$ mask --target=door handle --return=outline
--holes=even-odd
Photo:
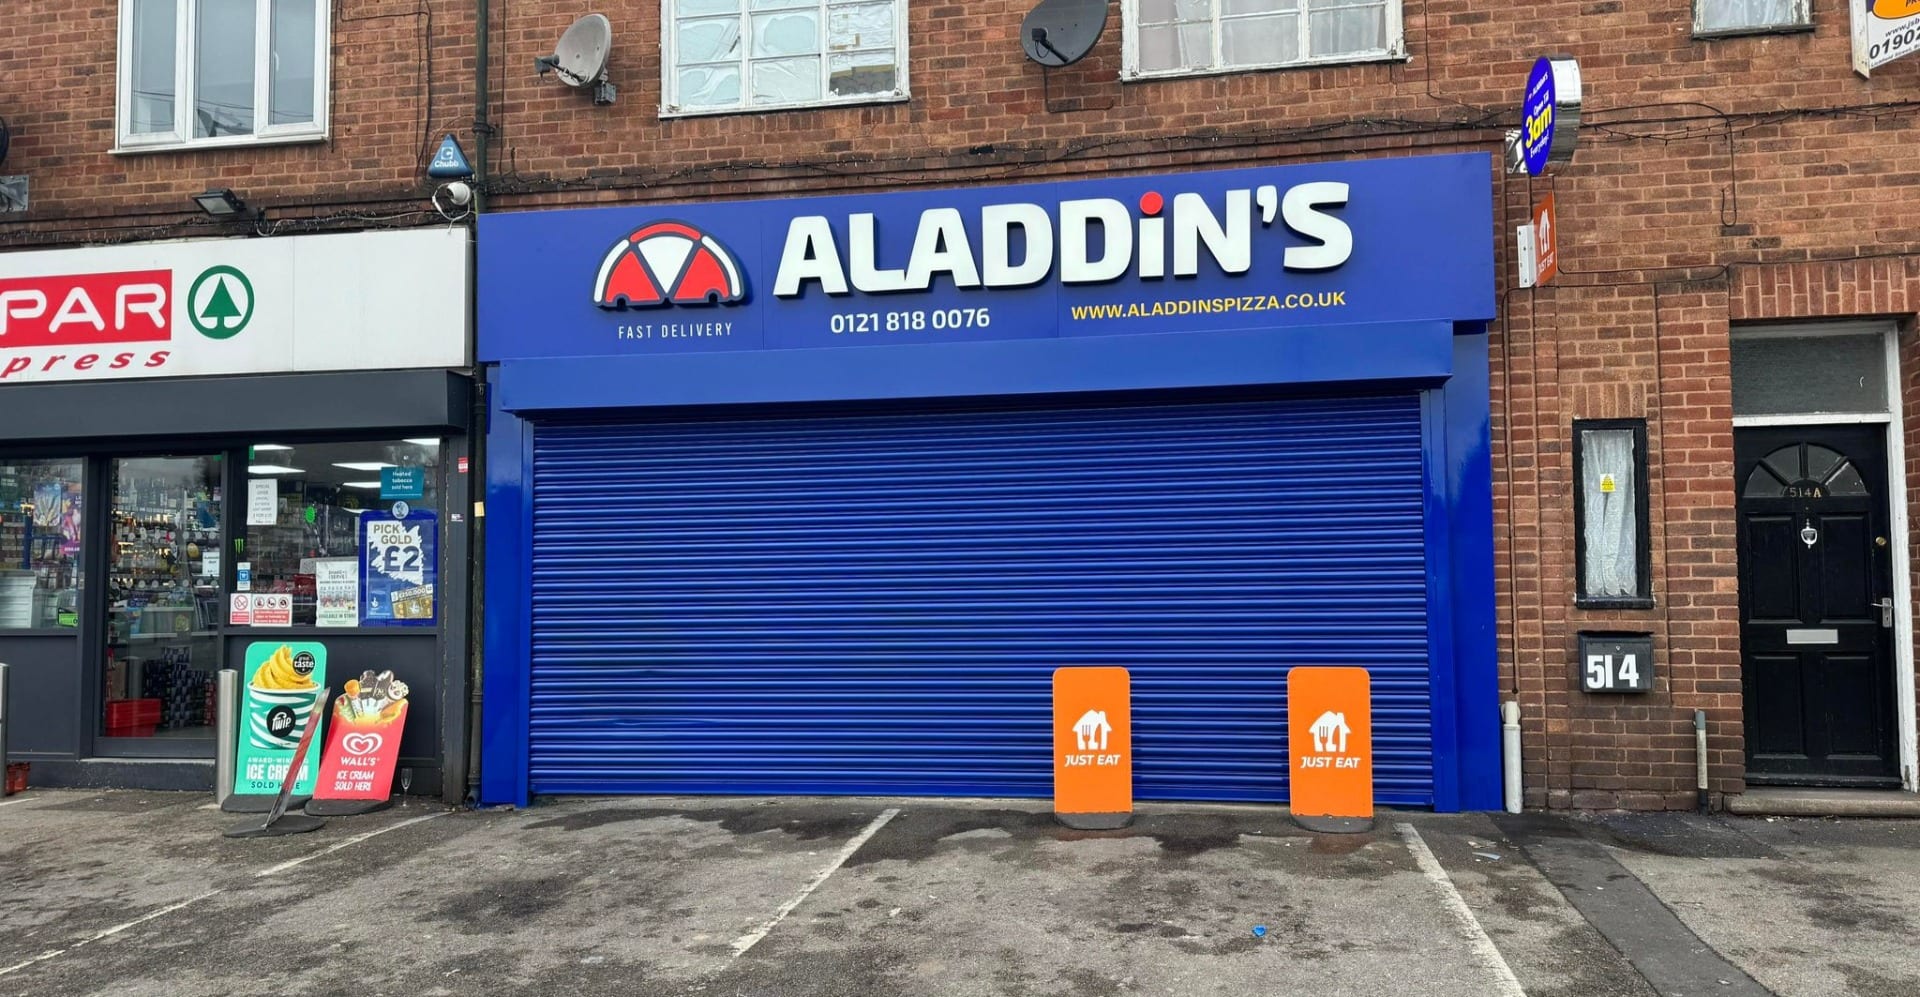
[[[1890,597],[1882,597],[1876,604],[1880,611],[1880,625],[1884,628],[1892,628],[1894,624],[1894,600]]]

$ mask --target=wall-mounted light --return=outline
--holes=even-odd
[[[227,188],[212,188],[202,193],[190,196],[205,214],[218,218],[227,218],[241,215],[246,209],[243,199]]]

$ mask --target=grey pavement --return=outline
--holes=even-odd
[[[1672,981],[1707,979],[1723,994],[1920,994],[1912,896],[1920,883],[1920,824],[1620,815],[1507,817],[1386,812],[1372,835],[1323,837],[1295,828],[1280,808],[1143,805],[1133,826],[1118,832],[1076,832],[1056,825],[1039,801],[671,799],[559,799],[522,811],[453,812],[415,802],[296,837],[235,842],[218,833],[242,818],[208,809],[204,796],[39,790],[0,803],[0,995],[466,995],[470,994],[813,995],[1430,995],[1434,997],[1688,997]],[[1610,887],[1625,899],[1592,902]]]

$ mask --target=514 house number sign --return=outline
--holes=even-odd
[[[1643,693],[1652,691],[1654,667],[1652,636],[1644,634],[1608,634],[1582,633],[1579,637],[1579,664],[1583,691],[1591,693]]]

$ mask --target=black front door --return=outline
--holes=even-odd
[[[1883,426],[1837,425],[1746,429],[1736,433],[1743,683],[1748,781],[1756,784],[1896,785],[1891,556]]]

